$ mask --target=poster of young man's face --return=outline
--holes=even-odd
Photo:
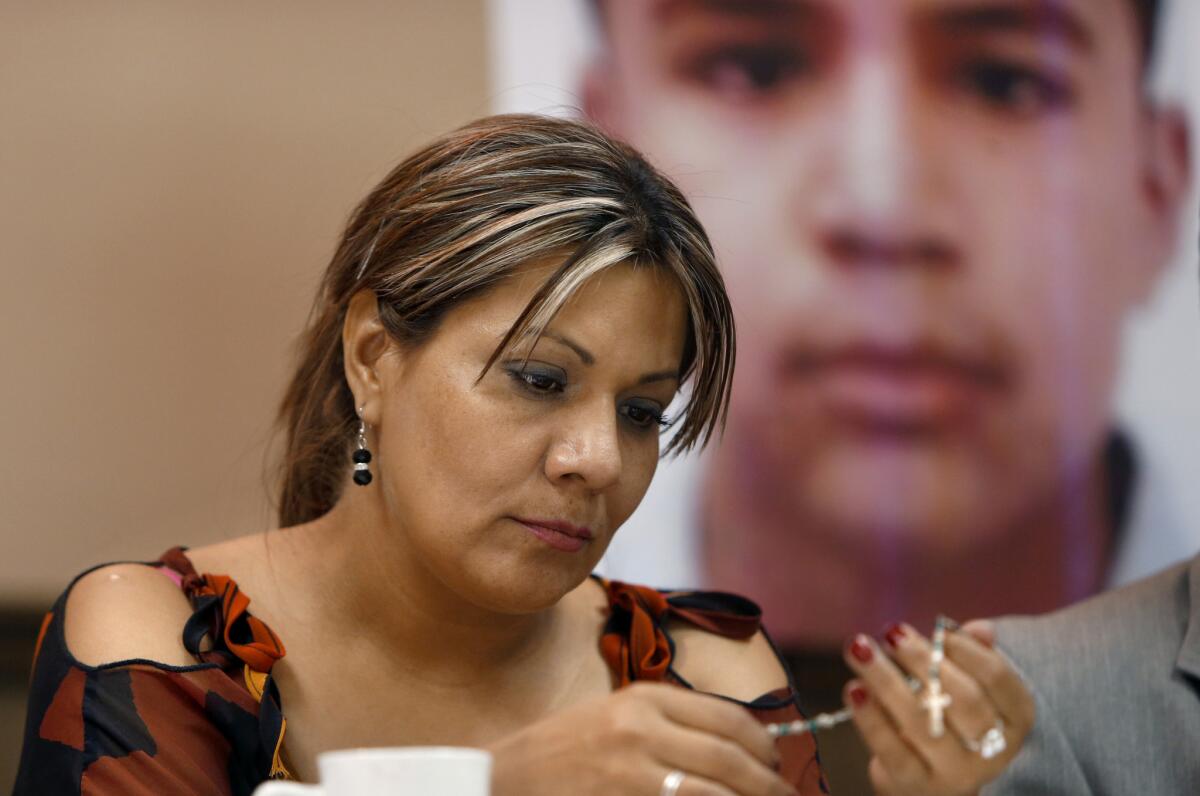
[[[1144,519],[1156,487],[1146,439],[1169,439],[1118,420],[1115,398],[1129,374],[1127,328],[1155,298],[1195,212],[1191,188],[1192,127],[1184,107],[1152,90],[1152,72],[1189,54],[1172,50],[1154,3],[1120,0],[595,0],[578,4],[592,44],[571,74],[578,111],[636,147],[683,188],[712,238],[734,306],[740,345],[727,433],[692,471],[679,510],[688,517],[696,581],[745,593],[767,604],[770,621],[787,646],[828,646],[867,623],[907,615],[921,622],[940,610],[962,615],[1048,610],[1102,589],[1126,569],[1191,552],[1197,536],[1154,539]],[[535,50],[550,34],[544,22],[513,35]],[[1195,382],[1140,387],[1148,396]],[[497,1],[492,18],[514,14],[512,4]],[[625,534],[651,533],[634,522]],[[651,563],[636,574],[654,578]]]

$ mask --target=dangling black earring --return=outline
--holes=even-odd
[[[360,419],[360,424],[357,436],[357,447],[352,456],[354,467],[353,480],[357,485],[365,486],[372,482],[372,474],[369,468],[369,463],[372,458],[371,454],[366,445],[366,430],[365,423],[361,418],[364,407],[359,407],[358,412]]]

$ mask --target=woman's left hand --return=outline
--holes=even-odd
[[[944,708],[945,730],[941,737],[931,735],[930,711],[922,705],[929,694],[927,687],[932,643],[908,625],[897,625],[888,631],[883,647],[864,635],[857,636],[846,650],[846,661],[859,677],[847,684],[845,696],[857,726],[872,755],[869,774],[877,793],[889,796],[909,794],[958,796],[977,793],[981,786],[998,776],[1016,755],[1035,721],[1034,700],[1011,665],[991,645],[991,627],[977,621],[964,630],[945,633],[945,658],[940,665],[941,688],[950,699]],[[920,681],[921,689],[913,692],[906,675]],[[1002,734],[1003,743],[997,743],[997,731]],[[984,750],[995,753],[985,758]]]

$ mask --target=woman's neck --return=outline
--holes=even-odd
[[[308,584],[306,613],[317,621],[313,630],[330,642],[375,659],[386,659],[408,678],[417,678],[432,688],[492,688],[523,671],[543,656],[555,656],[578,641],[581,623],[572,620],[589,596],[587,588],[572,593],[547,610],[523,614],[504,613],[476,605],[448,587],[406,547],[402,530],[390,526],[383,512],[365,496],[350,495],[319,520],[275,534],[273,555],[277,566]]]

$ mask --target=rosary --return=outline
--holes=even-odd
[[[945,712],[952,702],[951,696],[943,690],[941,679],[941,666],[945,656],[945,639],[947,631],[958,630],[958,625],[946,616],[938,616],[932,638],[932,648],[927,679],[921,702],[923,709],[929,714],[929,732],[932,738],[941,738],[945,733]],[[848,707],[835,712],[819,714],[809,719],[802,719],[787,723],[766,725],[767,732],[775,738],[830,729],[851,720],[853,715],[852,709]],[[1003,736],[1001,728],[998,741],[990,731],[983,741],[968,746],[988,759],[1003,750]],[[922,681],[908,676],[908,685],[914,694],[922,690]]]

